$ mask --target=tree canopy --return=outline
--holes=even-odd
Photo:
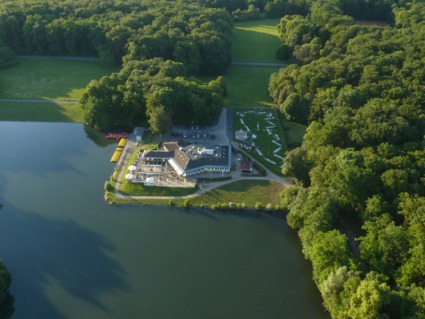
[[[282,193],[282,204],[288,211],[287,219],[290,226],[298,230],[305,256],[312,262],[314,278],[324,298],[324,305],[333,318],[424,318],[425,272],[424,226],[425,214],[425,117],[424,56],[425,4],[421,2],[407,3],[403,1],[393,2],[369,2],[387,8],[379,15],[363,18],[376,18],[391,24],[379,26],[359,23],[353,7],[363,2],[333,1],[316,1],[310,8],[309,14],[287,16],[281,19],[279,30],[282,41],[291,50],[295,63],[276,72],[271,78],[269,91],[278,107],[287,118],[309,126],[302,145],[287,154],[283,168],[285,173],[293,174],[298,183]]]

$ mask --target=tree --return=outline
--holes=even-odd
[[[350,308],[348,313],[351,319],[368,319],[385,318],[380,316],[383,315],[382,310],[383,306],[389,302],[388,295],[389,289],[388,285],[384,283],[380,283],[373,273],[369,273],[366,277],[360,284],[350,300]]]
[[[291,120],[299,123],[303,123],[303,124],[307,123],[308,109],[308,103],[302,98],[300,94],[296,93],[291,93],[281,105],[280,108],[283,113],[288,120]]]
[[[313,278],[319,286],[329,275],[329,274],[341,267],[350,265],[351,259],[352,257],[347,244],[347,237],[338,231],[336,229],[328,232],[318,232],[316,236],[314,237],[310,253],[310,260],[312,261],[313,269]]]
[[[7,296],[7,291],[9,288],[11,282],[11,278],[10,274],[7,269],[3,262],[0,259],[0,305],[2,305]]]
[[[167,131],[171,128],[172,124],[172,120],[171,115],[170,113],[166,111],[164,106],[160,106],[153,108],[149,113],[149,122],[151,131],[156,134],[161,134]]]

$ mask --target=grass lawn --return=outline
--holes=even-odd
[[[253,207],[258,202],[265,206],[270,203],[274,205],[280,204],[280,195],[285,186],[271,181],[263,180],[243,180],[227,184],[190,200],[191,204],[198,206],[203,205],[210,206],[219,203],[224,203],[228,204],[229,202],[238,203],[245,203],[247,207]]]
[[[30,121],[53,122],[82,122],[82,110],[79,103],[69,103],[57,102],[53,103],[47,102],[0,102],[0,121]]]
[[[244,61],[257,61],[268,62],[281,63],[283,62],[275,58],[275,51],[281,46],[276,26],[279,22],[279,19],[264,19],[262,20],[253,20],[235,23],[233,31],[233,37],[232,56],[233,60]]]
[[[270,203],[273,205],[280,205],[280,195],[285,186],[271,181],[263,180],[244,180],[230,183],[189,200],[190,204],[194,206],[211,206],[220,203],[228,204],[230,202],[243,204],[244,202],[247,208],[253,208],[258,201],[264,206]],[[116,198],[114,194],[108,193],[106,196],[116,203],[129,204],[168,205],[170,201],[167,199],[126,199]],[[176,199],[172,201],[178,206],[182,206],[185,200],[181,199]]]
[[[288,121],[289,120],[282,119],[282,124],[286,138],[286,139],[288,146],[301,145],[304,136],[306,131],[306,127],[302,125]]]
[[[108,75],[118,70],[97,62],[57,60],[20,60],[17,65],[0,71],[0,98],[7,99],[41,99],[64,100],[74,100],[78,101],[81,97],[85,87],[93,79],[98,79],[104,75]]]
[[[225,99],[225,104],[228,106],[272,106],[272,100],[268,93],[268,87],[271,74],[278,70],[274,68],[246,67],[247,66],[231,66],[224,76],[224,78],[227,88],[228,93]]]

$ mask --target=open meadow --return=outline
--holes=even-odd
[[[272,106],[272,100],[268,93],[268,85],[271,74],[278,70],[275,68],[268,68],[245,66],[231,66],[223,77],[227,86],[228,93],[225,99],[225,104],[228,106]]]
[[[278,19],[265,19],[263,20],[258,20],[239,22],[235,23],[233,34],[232,58],[234,62],[254,63],[284,63],[276,58],[275,52],[280,46],[277,29]],[[243,65],[232,65],[228,70],[224,76],[225,81],[228,88],[228,94],[225,99],[226,106],[272,106],[272,100],[268,93],[269,80],[272,73],[277,71],[279,67],[270,65],[270,66],[250,64]]]
[[[82,111],[78,102],[82,95],[86,86],[91,80],[100,78],[118,70],[97,62],[56,59],[23,59],[15,66],[0,70],[0,120],[27,121],[70,122],[82,122]],[[63,101],[75,101],[75,103],[68,103]]]
[[[276,27],[279,22],[279,19],[265,19],[261,20],[253,20],[240,22],[236,22],[233,29],[233,36],[232,57],[234,61],[257,61],[273,63],[282,63],[282,61],[276,59],[275,52],[281,46],[278,36],[277,28]]]

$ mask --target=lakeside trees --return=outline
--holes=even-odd
[[[400,3],[391,10],[385,11],[381,19],[394,21],[394,27],[385,27],[362,25],[349,16],[344,15],[348,7],[346,1],[317,1],[311,7],[309,15],[283,17],[279,26],[281,38],[292,51],[297,63],[280,70],[271,77],[269,92],[286,117],[308,125],[302,146],[288,153],[285,160],[284,171],[295,176],[298,184],[283,191],[282,204],[288,211],[288,224],[298,230],[305,256],[312,262],[314,279],[322,294],[326,308],[334,318],[425,318],[424,228],[425,208],[425,153],[424,62],[423,55],[425,3]]]
[[[11,276],[8,270],[4,264],[2,260],[0,260],[0,318],[4,319],[11,318],[14,310],[13,305],[13,297],[9,294],[8,290],[10,286],[11,282]]]

